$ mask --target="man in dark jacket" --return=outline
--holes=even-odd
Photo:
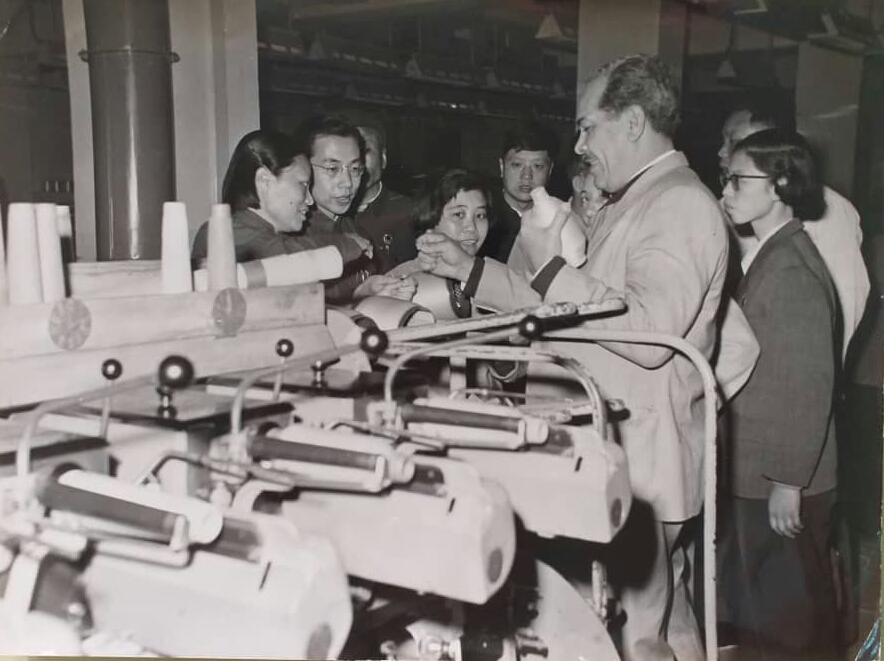
[[[304,235],[318,238],[347,233],[360,233],[355,218],[349,214],[364,175],[366,146],[361,133],[353,126],[341,118],[326,116],[318,116],[306,120],[299,129],[297,136],[309,158],[313,169],[313,182],[311,191],[315,204],[305,224]],[[326,303],[345,304],[366,296],[379,295],[410,300],[417,288],[412,278],[399,279],[378,274],[380,269],[377,263],[367,255],[363,259],[348,263],[341,278],[325,282]]]
[[[411,198],[393,190],[384,184],[383,176],[387,166],[386,132],[382,124],[376,119],[367,115],[354,117],[354,123],[365,141],[365,170],[360,191],[354,206],[356,224],[360,231],[371,239],[375,249],[375,260],[380,273],[385,273],[397,265],[416,257],[417,253],[413,240],[412,224],[416,202]]]
[[[548,128],[533,122],[505,134],[499,165],[503,188],[495,195],[492,205],[493,210],[488,235],[479,256],[492,258],[503,263],[507,262],[512,247],[521,227],[521,215],[534,205],[530,193],[534,188],[546,186],[553,168],[553,161],[557,152],[556,137]]]

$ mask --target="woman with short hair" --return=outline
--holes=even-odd
[[[724,176],[723,206],[735,225],[749,226],[760,241],[755,251],[742,258],[742,275],[735,296],[758,340],[761,355],[744,389],[731,401],[731,428],[730,515],[740,560],[721,577],[722,587],[741,642],[803,659],[830,658],[837,646],[836,601],[829,547],[836,482],[836,443],[833,408],[840,357],[840,313],[833,283],[820,254],[802,227],[802,221],[818,220],[825,211],[822,184],[807,142],[797,133],[774,129],[754,133],[736,145]]]

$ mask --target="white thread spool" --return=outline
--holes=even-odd
[[[238,287],[235,248],[230,207],[226,204],[214,204],[212,209],[208,227],[207,252],[208,289],[213,290],[219,290]]]
[[[9,207],[9,215],[7,229],[8,242],[7,267],[9,302],[13,305],[33,304],[42,302],[43,297],[37,226],[34,205],[29,203],[11,203]]]
[[[73,237],[73,231],[70,211],[70,207],[66,205],[56,205],[56,213],[58,233],[61,238],[67,238],[69,239]]]
[[[582,229],[573,218],[569,218],[561,230],[562,250],[562,256],[571,266],[576,268],[582,265],[586,260],[586,237]],[[538,227],[547,227],[553,222],[553,218],[563,205],[570,207],[567,202],[550,196],[542,186],[532,190],[530,194],[534,202],[533,210],[523,215],[523,224],[527,220],[534,223]]]
[[[65,292],[64,269],[61,250],[61,241],[58,231],[58,227],[56,205],[52,203],[37,203],[35,207],[40,263],[43,302],[54,302],[65,298]]]
[[[73,231],[70,207],[66,205],[56,205],[56,215],[58,231],[61,243],[62,255],[63,261],[67,263],[75,261],[76,249],[74,242]]]
[[[340,252],[334,245],[325,247],[236,264],[238,287],[242,289],[292,285],[316,282],[339,277],[343,271],[343,260]],[[195,291],[206,291],[209,287],[208,273],[207,269],[200,269],[193,272]]]
[[[181,202],[164,202],[163,206],[162,225],[161,271],[162,277],[162,291],[166,294],[180,293],[193,291],[190,257],[188,223],[185,204]]]

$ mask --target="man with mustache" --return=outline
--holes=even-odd
[[[524,222],[508,266],[491,259],[473,258],[440,235],[423,235],[417,244],[427,270],[466,282],[465,292],[481,304],[504,310],[562,301],[597,302],[613,296],[624,299],[628,309],[620,315],[583,321],[583,328],[664,332],[684,338],[712,362],[718,339],[717,322],[727,266],[728,232],[717,200],[689,167],[685,156],[674,149],[673,138],[678,122],[678,97],[673,75],[659,58],[636,54],[606,63],[591,77],[578,105],[576,154],[589,162],[595,185],[607,194],[607,201],[597,213],[582,267],[571,267],[562,257],[561,232],[571,213],[564,207],[545,229]],[[609,579],[619,589],[626,620],[622,632],[622,657],[627,661],[643,660],[647,646],[669,643],[679,661],[698,661],[705,658],[687,588],[686,524],[694,522],[703,507],[704,422],[702,384],[696,369],[683,357],[663,347],[601,343],[540,342],[587,365],[606,399],[622,399],[630,413],[617,429],[628,460],[635,501],[625,526],[610,548]],[[717,372],[725,398],[747,378],[758,352],[746,327],[727,369]],[[527,392],[562,398],[577,394],[560,369],[531,364]],[[520,253],[524,266],[514,265],[516,253]]]

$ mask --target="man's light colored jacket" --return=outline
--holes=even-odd
[[[558,301],[595,301],[614,296],[623,297],[629,309],[622,315],[584,322],[584,327],[656,331],[684,337],[711,360],[717,344],[716,316],[721,305],[727,258],[728,234],[719,204],[691,169],[682,154],[674,152],[643,173],[617,202],[602,208],[588,237],[587,262],[577,270],[557,258],[532,277],[526,270],[520,235],[507,266],[487,258],[469,286],[478,304],[502,310]],[[651,503],[659,520],[676,522],[688,519],[700,511],[703,494],[703,426],[701,378],[688,360],[667,349],[648,346],[554,341],[546,346],[578,358],[589,368],[605,397],[623,400],[631,416],[619,426],[620,438],[627,454],[632,485],[636,496]],[[742,316],[738,314],[737,352],[730,351],[729,378],[745,382],[757,357],[757,345]],[[578,393],[573,383],[532,366],[529,392],[561,396],[565,392]]]

